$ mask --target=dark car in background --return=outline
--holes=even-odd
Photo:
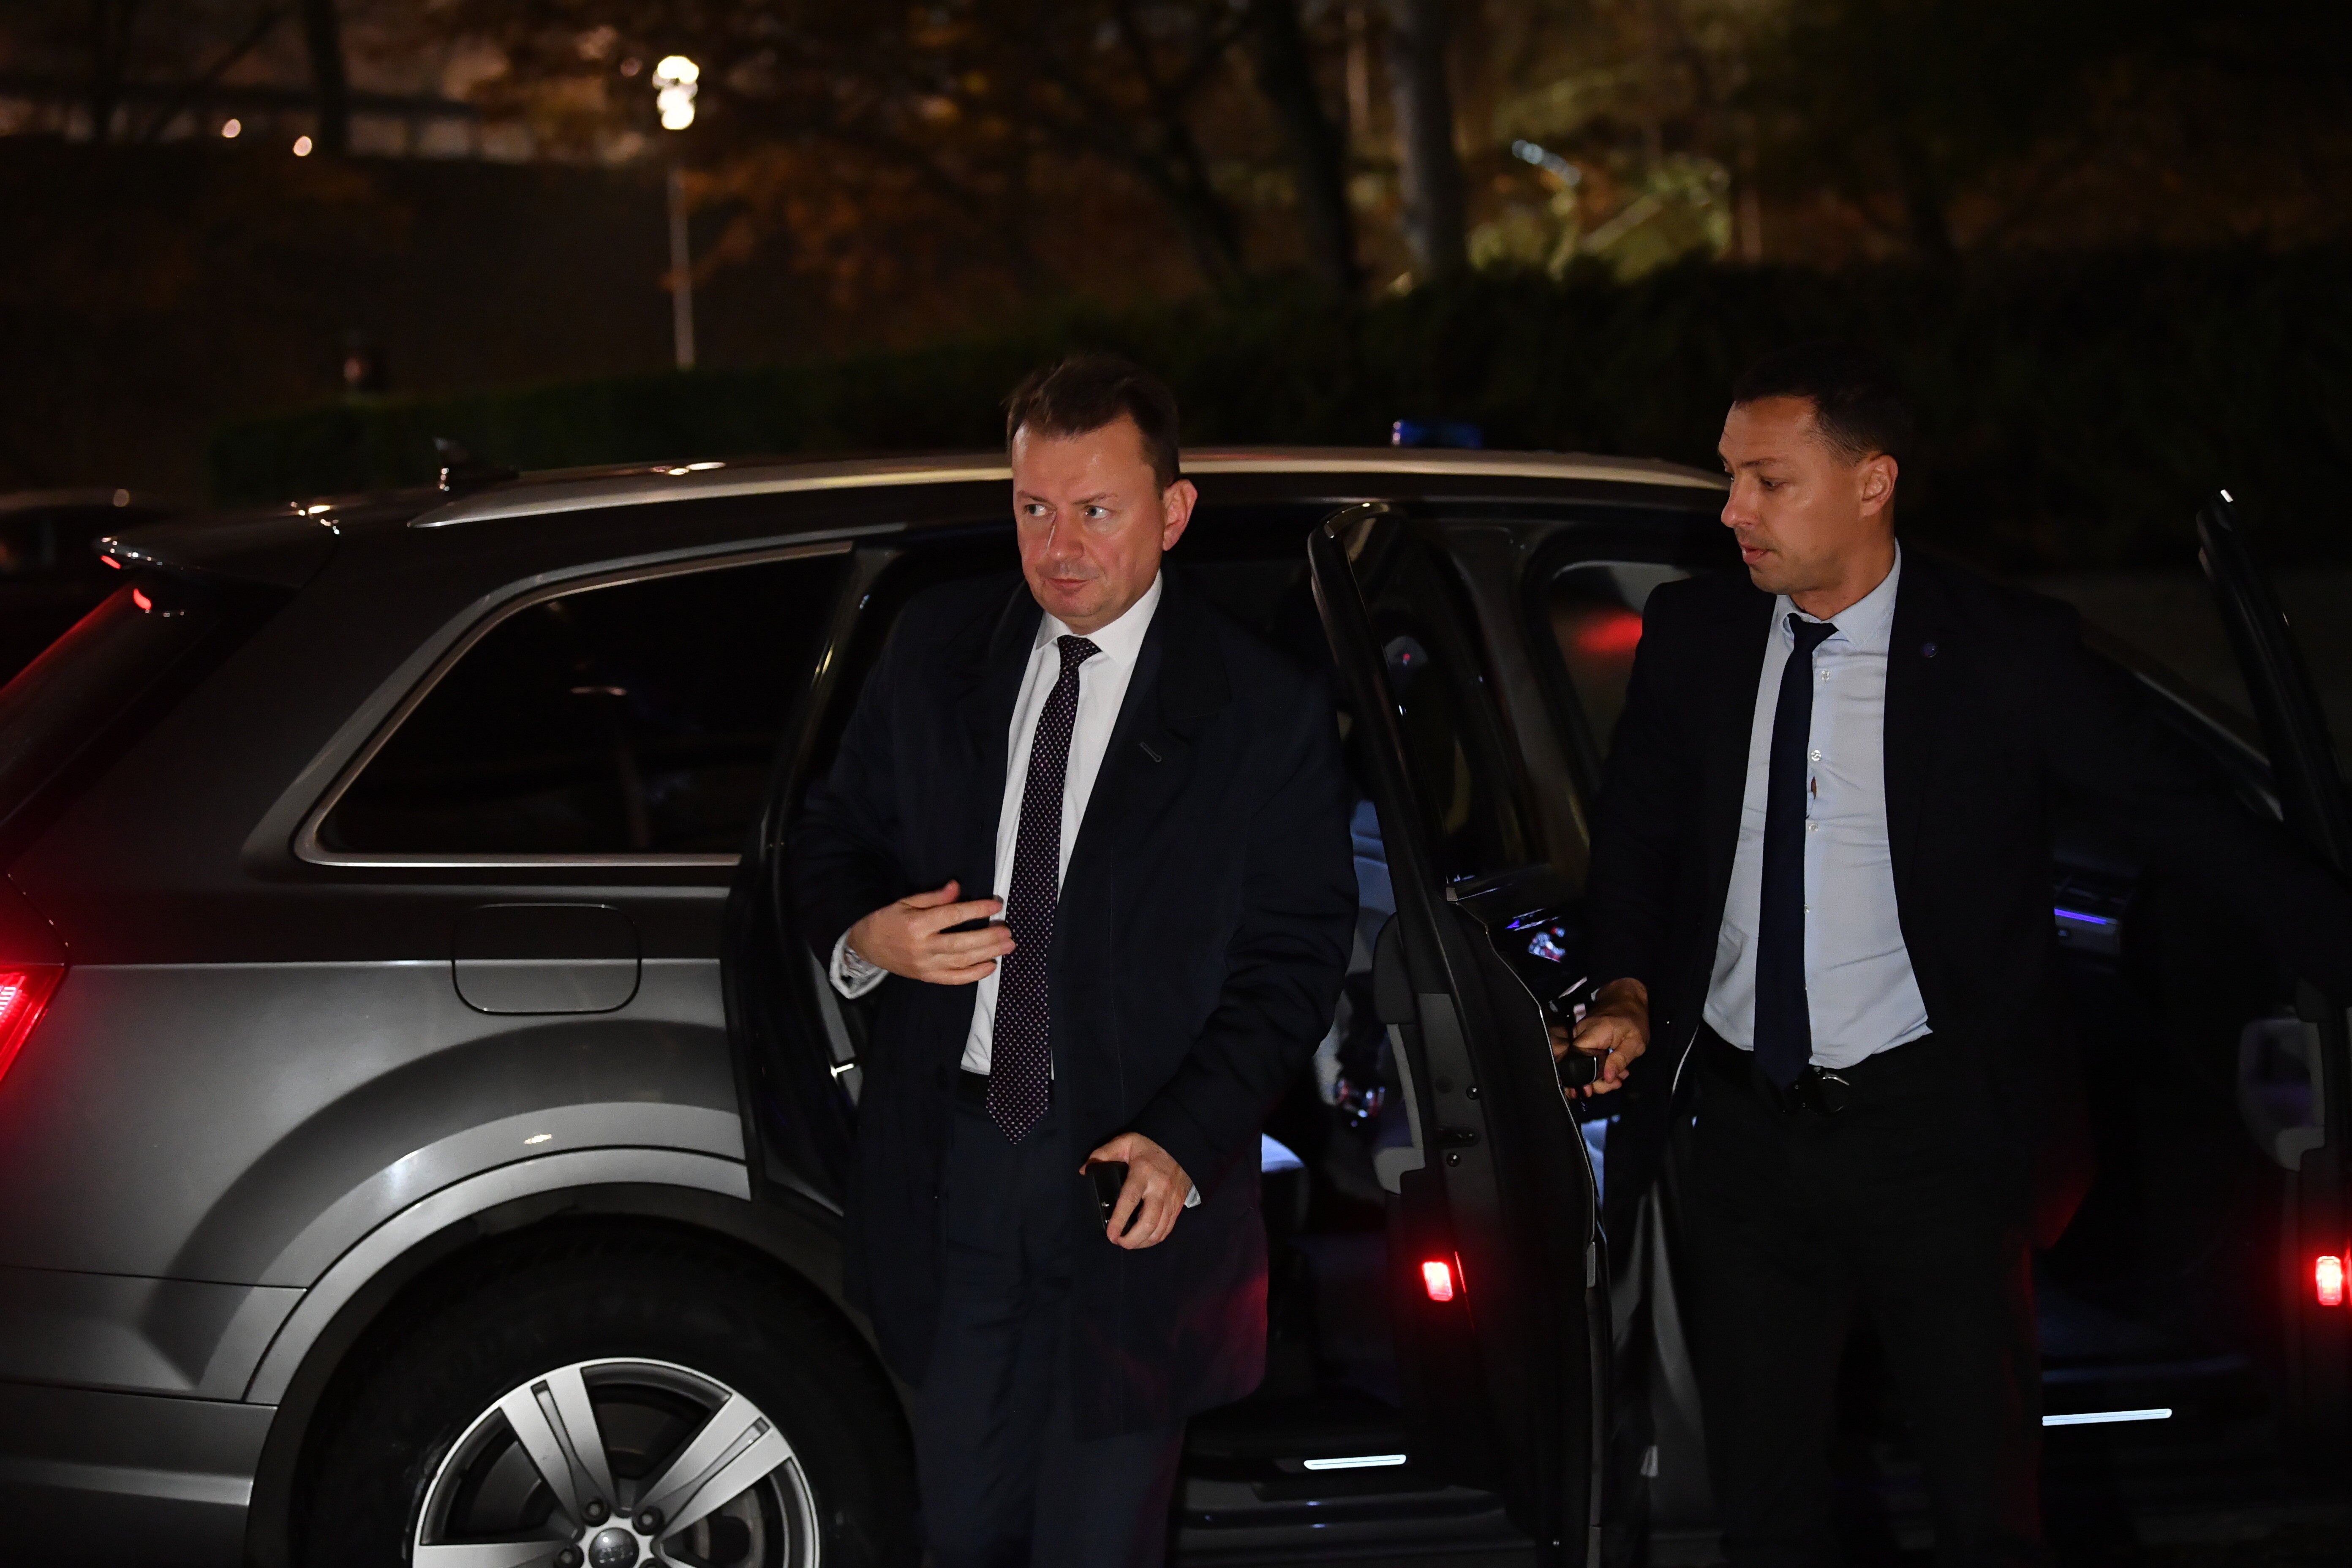
[[[867,1017],[827,987],[783,897],[785,826],[909,596],[1015,561],[1003,459],[986,457],[616,469],[163,523],[106,540],[121,586],[0,694],[0,1482],[22,1549],[41,1563],[551,1565],[647,1558],[712,1568],[914,1561],[911,1468],[900,1398],[840,1284],[840,1209]],[[1588,814],[1651,589],[1683,574],[1732,569],[1716,477],[1663,465],[1543,454],[1291,450],[1192,454],[1202,505],[1171,563],[1269,639],[1331,669],[1358,787],[1359,952],[1330,1035],[1265,1126],[1262,1194],[1273,1258],[1269,1372],[1255,1395],[1192,1423],[1174,1528],[1185,1562],[1534,1546],[1541,1562],[1595,1562],[1703,1533],[1708,1508],[1681,1326],[1675,1152],[1602,1237],[1613,1103],[1565,1101],[1548,1052],[1545,1005],[1577,994]],[[2093,1431],[2135,1431],[2196,1470],[2252,1430],[2294,1453],[2336,1440],[2347,1408],[2340,1269],[2347,1063],[2342,1015],[2066,802],[2052,933],[2071,957],[2098,1128],[2099,1181],[2042,1273],[2049,1408]],[[2222,518],[2207,544],[2267,721],[2261,744],[2143,670],[2146,700],[2252,808],[2337,854],[2344,803],[2282,627]],[[1863,1363],[1850,1425],[1900,1458],[1900,1424]]]
[[[15,674],[114,589],[119,579],[91,546],[101,536],[168,516],[174,509],[150,494],[120,488],[109,489],[52,489],[0,494],[0,682]]]

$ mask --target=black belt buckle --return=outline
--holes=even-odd
[[[1837,1115],[1851,1104],[1852,1086],[1849,1080],[1837,1072],[1809,1065],[1782,1093],[1784,1112],[1801,1110],[1823,1116]]]

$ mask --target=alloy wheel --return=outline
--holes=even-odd
[[[478,1415],[443,1458],[425,1489],[410,1551],[415,1568],[805,1568],[820,1563],[815,1506],[800,1461],[774,1421],[750,1399],[710,1376],[675,1364],[649,1360],[600,1360],[572,1363],[533,1377]]]

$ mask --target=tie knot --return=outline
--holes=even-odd
[[[1809,621],[1792,611],[1787,620],[1794,637],[1799,657],[1809,658],[1821,644],[1836,632],[1837,628],[1833,623]]]
[[[1087,637],[1075,635],[1065,635],[1057,637],[1057,644],[1062,658],[1063,674],[1072,673],[1087,660],[1100,652],[1099,647]]]

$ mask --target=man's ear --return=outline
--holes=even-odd
[[[1858,499],[1863,515],[1873,517],[1880,515],[1891,508],[1900,467],[1890,454],[1881,453],[1864,460],[1857,468]]]
[[[1197,489],[1190,479],[1180,479],[1164,490],[1160,498],[1163,520],[1160,546],[1163,552],[1173,548],[1184,532],[1197,500]]]

